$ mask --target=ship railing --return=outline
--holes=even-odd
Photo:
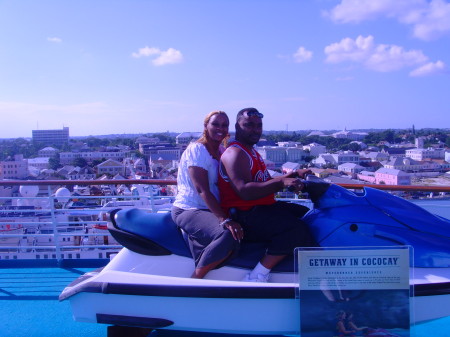
[[[139,200],[148,202],[146,208],[149,212],[168,211],[171,206],[170,202],[165,206],[158,206],[158,200],[165,199],[173,199],[173,196],[148,194],[144,195],[100,195],[96,196],[70,195],[61,196],[56,193],[58,188],[65,187],[69,189],[74,185],[83,186],[108,185],[110,186],[143,184],[157,187],[176,185],[176,180],[157,180],[153,179],[125,180],[56,180],[48,181],[16,180],[0,180],[0,186],[13,189],[14,193],[7,197],[0,197],[0,230],[0,254],[0,259],[14,259],[29,258],[31,252],[39,254],[39,258],[55,259],[58,263],[69,258],[84,258],[82,252],[107,250],[110,254],[118,251],[123,247],[116,242],[105,228],[107,222],[103,215],[109,210],[116,208],[124,208],[120,205],[121,201],[135,202]],[[360,190],[366,187],[370,187],[384,190],[410,192],[450,192],[450,186],[413,186],[357,184],[339,184],[347,189]],[[24,197],[19,195],[19,186],[38,186],[47,193],[40,192],[41,196]],[[97,201],[99,207],[91,208],[67,208],[68,202],[74,200]],[[307,199],[301,199],[295,197],[282,199],[303,204],[311,208],[313,204]],[[19,226],[10,226],[13,224],[22,226],[23,232],[8,234],[7,224],[10,228]],[[100,207],[110,201],[115,201],[118,206],[107,209]],[[15,244],[8,244],[8,241],[19,241]],[[144,208],[142,204],[136,207]],[[42,205],[37,207],[32,205]],[[98,242],[103,239],[103,243]]]
[[[116,242],[106,228],[107,224],[105,216],[107,211],[116,208],[136,207],[145,209],[151,212],[169,211],[174,197],[163,195],[154,195],[152,186],[145,194],[123,195],[99,195],[91,196],[58,194],[58,189],[64,187],[70,189],[74,185],[82,186],[103,185],[111,186],[144,184],[158,187],[162,185],[172,185],[173,181],[112,180],[90,181],[42,181],[2,180],[0,185],[10,190],[11,196],[0,196],[0,260],[38,258],[56,259],[58,263],[67,258],[82,258],[87,255],[92,256],[94,254],[80,254],[80,252],[105,251],[109,253],[117,252],[123,247]],[[39,196],[21,196],[19,187],[28,185],[40,187]],[[69,208],[70,202],[75,200],[84,202],[85,206]],[[103,258],[107,254],[100,254]]]

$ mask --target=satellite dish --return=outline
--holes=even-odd
[[[19,191],[22,197],[27,197],[29,198],[36,197],[39,191],[39,187],[34,185],[22,185],[19,187]]]
[[[63,203],[63,202],[67,202],[70,198],[71,194],[69,190],[67,188],[61,187],[63,188],[59,188],[55,193],[55,197],[57,198],[57,201]]]

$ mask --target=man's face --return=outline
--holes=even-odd
[[[262,133],[262,119],[254,115],[248,117],[245,112],[236,124],[236,139],[241,142],[247,145],[252,146],[256,144],[260,140]]]

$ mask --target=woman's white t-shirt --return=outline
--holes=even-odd
[[[194,187],[189,175],[188,168],[193,166],[205,169],[208,173],[209,188],[213,195],[219,200],[218,181],[218,161],[212,157],[204,145],[200,143],[194,142],[189,145],[182,155],[178,169],[177,182],[177,186],[178,192],[173,205],[179,208],[186,209],[209,209]]]

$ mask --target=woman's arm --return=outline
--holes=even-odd
[[[190,166],[188,169],[189,175],[195,189],[200,196],[204,201],[211,212],[218,218],[220,222],[224,221],[227,217],[225,213],[220,206],[216,198],[211,192],[209,186],[208,171],[200,167],[194,166]]]
[[[344,323],[341,321],[340,320],[337,324],[337,328],[338,332],[345,334],[348,334],[356,332],[353,330],[347,330],[345,327]]]
[[[209,209],[218,219],[219,223],[220,223],[227,219],[227,216],[223,210],[220,206],[219,202],[210,190],[209,186],[208,171],[200,167],[194,166],[190,166],[188,169],[189,175],[194,187]],[[239,224],[233,221],[229,221],[225,225],[231,232],[233,236],[236,240],[241,240],[243,237],[243,232],[241,229]]]

